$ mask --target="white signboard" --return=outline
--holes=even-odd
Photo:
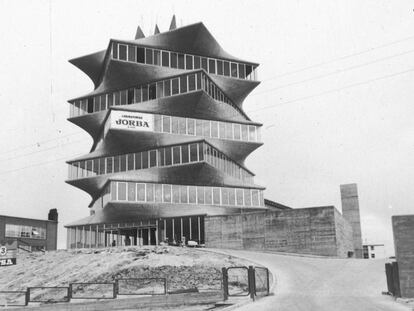
[[[154,131],[154,115],[139,112],[135,112],[121,111],[113,110],[110,117],[111,119],[111,128],[138,131]]]

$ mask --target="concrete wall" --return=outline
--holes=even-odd
[[[414,215],[402,215],[400,216],[393,216],[392,221],[394,240],[396,259],[398,263],[399,274],[401,293],[402,297],[414,298]]]
[[[205,217],[205,226],[206,246],[216,248],[226,248],[259,250],[263,249],[276,251],[317,255],[346,257],[349,251],[353,251],[352,242],[352,229],[333,206],[261,212],[228,216],[213,216]],[[336,236],[340,237],[338,241]]]
[[[354,252],[356,258],[363,258],[362,240],[361,233],[360,213],[359,208],[359,201],[358,197],[357,184],[347,184],[343,185],[340,185],[341,198],[342,208],[342,214],[345,219],[351,224],[353,233]]]
[[[337,246],[337,256],[342,258],[349,257],[355,257],[354,246],[353,233],[353,229],[350,223],[335,209],[334,211],[335,215],[335,226]]]

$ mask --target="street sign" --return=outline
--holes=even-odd
[[[16,265],[16,258],[4,258],[6,259],[1,258],[0,261],[0,267],[7,266]]]

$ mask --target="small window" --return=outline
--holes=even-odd
[[[165,51],[162,51],[162,66],[167,67],[169,67],[169,53]]]
[[[153,63],[153,50],[151,49],[145,49],[145,50],[146,55],[145,53],[146,60],[145,58],[146,62],[144,63],[152,65]]]
[[[221,188],[221,192],[222,202],[223,205],[229,205],[229,198],[228,189],[226,188]]]
[[[177,53],[171,52],[170,55],[170,67],[173,68],[177,68],[178,62],[178,57]]]
[[[142,101],[148,101],[148,85],[144,85],[146,86],[142,86]]]
[[[237,70],[237,64],[235,63],[231,63],[231,76],[236,78],[238,77]]]
[[[180,93],[186,93],[187,91],[187,76],[181,76],[180,79]]]
[[[149,87],[149,100],[157,99],[156,98],[156,84],[154,83],[152,84],[150,84]]]
[[[172,199],[173,203],[180,203],[180,193],[179,188],[181,187],[177,185],[173,185],[172,188]]]
[[[164,82],[164,96],[167,97],[167,96],[171,96],[171,80],[167,80],[165,81]]]
[[[139,153],[135,153],[135,169],[137,170],[142,168],[142,165],[141,152],[137,152]]]
[[[180,202],[183,203],[188,203],[188,186],[180,186]]]
[[[229,205],[235,205],[235,190],[234,188],[230,188],[228,189],[229,193]]]
[[[173,79],[172,80],[172,95],[175,95],[179,93],[179,79],[177,78]]]
[[[112,43],[112,55],[114,59],[118,59],[118,44],[116,43]]]
[[[223,61],[217,60],[217,74],[219,75],[223,75]]]
[[[145,49],[143,48],[137,47],[137,62],[140,63],[145,63]]]
[[[189,55],[186,55],[186,69],[188,70],[192,70],[193,68],[193,56]]]
[[[161,63],[161,61],[160,50],[156,50],[152,51],[154,52],[153,56],[154,55],[153,61],[154,65],[158,65],[158,67]]]
[[[146,201],[149,202],[154,202],[154,195],[155,193],[154,188],[154,184],[146,184]]]
[[[201,58],[201,68],[202,68],[206,71],[208,72],[208,67],[207,69],[208,65],[207,58]]]
[[[198,150],[197,152],[197,144],[191,144],[190,147],[190,162],[193,162],[198,161],[197,154]]]
[[[171,131],[171,117],[167,116],[162,116],[163,128],[163,132],[168,133],[172,132]]]
[[[136,184],[137,190],[136,189],[137,195],[137,201],[143,202],[144,200],[145,202],[145,184]]]
[[[195,120],[193,119],[187,119],[187,134],[190,135],[195,135]]]
[[[128,46],[124,45],[119,44],[119,59],[122,60],[127,60],[127,47]]]
[[[140,103],[142,100],[141,88],[135,88],[134,91],[134,102],[136,103]]]
[[[136,60],[136,50],[135,46],[129,45],[128,48],[128,61],[133,62],[137,61]]]
[[[157,161],[156,154],[156,150],[153,150],[149,152],[149,167],[153,167],[156,166]]]
[[[220,205],[220,188],[213,188],[213,204],[218,205]]]
[[[243,189],[237,189],[236,192],[236,201],[237,205],[241,205],[239,206],[243,205]]]
[[[166,147],[165,150],[165,165],[167,166],[172,164],[172,154],[171,147]]]
[[[184,134],[185,136],[186,132],[186,119],[184,118],[179,118],[179,134]]]
[[[165,185],[164,183],[163,188],[163,202],[171,203],[172,196],[171,195],[171,185]]]
[[[155,184],[155,202],[162,202],[162,185],[160,184]]]
[[[118,182],[118,200],[125,201],[127,199],[126,192],[127,188],[127,184],[124,182]]]
[[[218,137],[218,122],[216,121],[211,121],[211,137],[216,138]]]
[[[224,67],[224,75],[226,76],[230,76],[230,66],[229,62],[226,61],[223,63]]]
[[[242,64],[237,65],[239,66],[239,78],[244,79],[245,79],[246,75],[245,77],[245,66],[246,65]]]
[[[192,74],[188,76],[189,84],[189,91],[192,91],[196,89],[196,78],[195,74]]]
[[[136,201],[136,187],[135,183],[128,183],[128,201]]]
[[[183,145],[181,148],[181,153],[182,163],[188,163],[189,161],[189,150],[188,145]]]
[[[142,169],[144,169],[148,168],[148,151],[144,151],[143,153],[142,151]]]
[[[212,204],[212,191],[211,187],[205,187],[205,204]]]
[[[250,189],[244,189],[244,204],[245,206],[249,206],[253,205],[251,203],[251,194]]]
[[[163,94],[164,92],[164,83],[162,82],[157,82],[156,85],[156,96],[157,98],[161,98],[165,95]]]
[[[215,74],[216,72],[216,61],[213,59],[209,59],[209,73]]]
[[[371,258],[375,258],[375,254],[371,254]]]
[[[201,64],[200,57],[196,56],[194,56],[194,69],[199,69],[201,68]]]
[[[192,186],[189,186],[189,203],[196,203],[196,187]]]
[[[204,204],[204,187],[197,187],[197,203],[200,204]]]
[[[178,67],[179,69],[183,69],[185,68],[184,65],[184,54],[178,54]]]
[[[172,122],[171,126],[172,128],[171,132],[174,134],[178,134],[179,130],[179,119],[176,117],[172,117]]]

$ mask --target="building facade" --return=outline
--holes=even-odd
[[[382,259],[386,258],[385,245],[383,244],[368,243],[364,243],[363,246],[363,258],[366,259]]]
[[[0,245],[17,244],[17,247],[30,251],[48,251],[57,249],[57,237],[58,215],[56,209],[49,210],[48,220],[43,220],[17,217],[0,215]]]
[[[70,61],[91,78],[96,88],[89,94],[70,100],[70,121],[85,130],[93,139],[93,146],[88,154],[68,161],[69,171],[68,183],[88,193],[91,197],[90,216],[67,225],[67,248],[112,246],[117,245],[155,245],[162,241],[176,243],[191,240],[205,244],[205,216],[239,214],[267,209],[264,202],[263,187],[254,183],[254,175],[244,164],[246,157],[262,145],[260,134],[261,124],[251,120],[243,110],[243,101],[258,84],[256,71],[258,64],[233,57],[222,48],[202,23],[176,28],[174,17],[168,32],[159,33],[157,26],[154,35],[145,38],[139,26],[134,40],[111,40],[106,50],[74,59]]]

